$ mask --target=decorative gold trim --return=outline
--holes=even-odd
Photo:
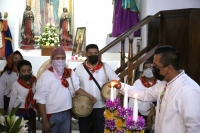
[[[26,6],[31,6],[32,4],[32,0],[26,0]]]

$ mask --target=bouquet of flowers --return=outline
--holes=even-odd
[[[58,32],[55,27],[56,26],[51,25],[53,24],[48,23],[44,28],[44,31],[43,32],[39,37],[37,41],[40,46],[56,46],[56,47],[60,45],[59,39]]]
[[[27,129],[28,129],[27,125],[25,124],[29,121],[23,120],[25,119],[15,115],[15,113],[18,109],[20,105],[18,105],[17,108],[16,108],[8,115],[3,115],[3,113],[0,113],[0,133],[28,133]]]
[[[133,121],[133,111],[130,107],[126,109],[120,106],[120,100],[119,98],[112,101],[109,99],[106,100],[106,105],[104,114],[105,120],[105,128],[104,133],[144,133],[143,129],[145,125],[145,121],[144,118],[139,116],[137,122]]]

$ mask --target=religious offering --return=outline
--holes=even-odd
[[[123,108],[120,104],[120,100],[119,98],[115,99],[113,99],[113,86],[111,86],[111,93],[110,98],[106,100],[106,105],[104,113],[105,121],[105,126],[104,133],[144,133],[144,131],[145,121],[143,117],[138,116],[138,107],[137,100],[137,96],[135,93],[135,103],[133,108],[129,107],[128,106],[128,91],[125,90],[124,100],[124,104]]]

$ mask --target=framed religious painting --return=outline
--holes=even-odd
[[[50,26],[48,25],[55,27],[58,39],[59,39],[59,43],[64,46],[70,46],[70,47],[72,51],[73,46],[72,42],[73,30],[73,0],[26,0],[26,5],[32,6],[31,7],[31,9],[34,15],[34,33],[36,37],[34,38],[36,38],[42,35],[43,32],[44,34],[44,29],[47,29],[45,28]],[[44,45],[48,44],[50,44],[45,42]]]
[[[75,39],[74,40],[74,44],[72,52],[72,56],[84,57],[83,56],[85,55],[86,37],[85,38],[86,34],[85,36],[86,32],[86,28],[84,27],[78,27],[76,31]]]

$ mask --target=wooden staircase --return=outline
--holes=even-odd
[[[136,70],[142,63],[153,55],[155,50],[158,46],[165,45],[170,45],[176,48],[180,52],[181,58],[181,68],[183,68],[187,74],[199,84],[200,84],[200,24],[200,9],[181,9],[177,10],[161,11],[152,16],[147,16],[136,25],[127,31],[122,34],[117,38],[109,44],[100,50],[100,55],[101,55],[121,41],[120,66],[116,71],[122,82],[125,76],[127,76],[127,83],[131,85],[133,80],[133,70]],[[125,38],[129,37],[132,34],[146,24],[148,24],[148,35],[147,46],[139,51],[134,57],[133,54],[133,39],[129,38],[129,45],[125,46]],[[125,62],[125,47],[130,47],[129,48],[128,55],[128,60],[129,61]]]

